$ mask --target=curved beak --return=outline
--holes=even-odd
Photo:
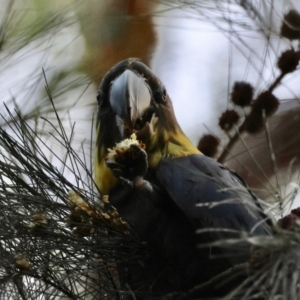
[[[131,70],[127,69],[118,77],[112,82],[109,95],[109,101],[112,108],[117,116],[117,124],[120,130],[121,135],[124,136],[124,129],[128,129],[130,134],[132,133],[138,119],[142,118],[142,117],[145,112],[149,107],[151,103],[151,94],[150,89],[144,78],[140,76]]]

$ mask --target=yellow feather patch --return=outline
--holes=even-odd
[[[186,135],[178,131],[174,133],[168,132],[163,132],[164,145],[166,146],[162,149],[157,147],[152,147],[149,149],[148,156],[149,168],[156,168],[159,163],[161,159],[169,157],[180,157],[187,156],[193,154],[202,154],[193,144]],[[158,138],[157,132],[153,132],[150,145],[158,145],[159,141],[158,142],[159,136]],[[172,140],[176,140],[176,144],[172,142]]]
[[[96,147],[95,152],[95,181],[102,195],[109,194],[110,190],[116,185],[118,181],[111,171],[106,165],[105,163],[105,159],[100,160],[99,162],[98,155],[98,151],[99,151],[98,147]],[[106,152],[101,149],[100,152]],[[105,157],[106,155],[105,156],[101,156],[101,157]]]
[[[94,165],[95,178],[95,182],[102,195],[104,195],[109,194],[110,190],[117,185],[118,180],[115,177],[109,168],[106,166],[105,159],[108,153],[108,149],[100,148],[96,146],[95,148]],[[99,124],[96,129],[96,137],[98,136],[100,129],[100,124]]]

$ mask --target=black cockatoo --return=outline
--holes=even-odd
[[[131,231],[153,251],[153,257],[148,257],[140,266],[132,264],[131,274],[129,265],[125,266],[126,271],[123,280],[137,298],[146,299],[153,297],[158,297],[171,292],[185,292],[239,263],[246,262],[249,256],[249,246],[242,243],[231,248],[218,246],[198,247],[202,245],[222,241],[222,239],[236,239],[246,233],[250,235],[262,235],[269,234],[269,226],[258,199],[247,187],[243,180],[236,174],[214,160],[202,154],[191,142],[181,129],[176,119],[170,98],[164,86],[148,67],[136,59],[127,59],[114,66],[103,78],[98,95],[97,135],[95,165],[95,180],[101,194],[108,194],[111,204],[117,208],[122,218],[130,225]],[[124,162],[108,159],[108,150],[123,140],[131,137],[133,132],[144,147],[135,144],[130,146],[127,158]],[[204,296],[221,296],[225,290],[217,289]]]

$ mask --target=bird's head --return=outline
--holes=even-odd
[[[150,168],[155,168],[163,157],[176,157],[199,153],[197,149],[189,140],[181,129],[176,119],[171,101],[166,89],[159,79],[148,67],[136,59],[126,59],[115,66],[105,75],[100,86],[97,98],[98,102],[97,129],[96,165],[101,166],[96,173],[96,181],[108,181],[103,177],[107,177],[110,182],[115,181],[108,177],[109,170],[106,170],[104,161],[107,154],[107,149],[126,138],[130,137],[132,133],[136,134],[138,139],[142,141],[146,146]]]

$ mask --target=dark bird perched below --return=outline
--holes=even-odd
[[[181,129],[176,119],[171,101],[164,86],[149,68],[136,59],[127,59],[114,66],[104,77],[98,94],[97,139],[95,163],[95,179],[101,194],[109,194],[111,204],[117,208],[122,218],[129,223],[132,233],[137,235],[153,252],[153,257],[148,257],[140,267],[137,263],[130,272],[128,265],[122,265],[127,270],[121,279],[138,298],[147,299],[173,292],[185,292],[237,264],[246,262],[249,256],[249,245],[243,244],[231,248],[213,247],[198,249],[197,245],[215,242],[223,239],[240,237],[245,232],[251,235],[268,235],[269,229],[257,197],[249,190],[243,180],[229,169],[204,155],[194,146]],[[107,159],[108,148],[113,148],[116,143],[130,137],[133,132],[146,146],[144,150],[135,145],[130,147],[130,160],[124,165]],[[220,288],[212,291],[207,296],[218,296],[228,290]],[[216,230],[196,234],[196,230],[209,228]]]

